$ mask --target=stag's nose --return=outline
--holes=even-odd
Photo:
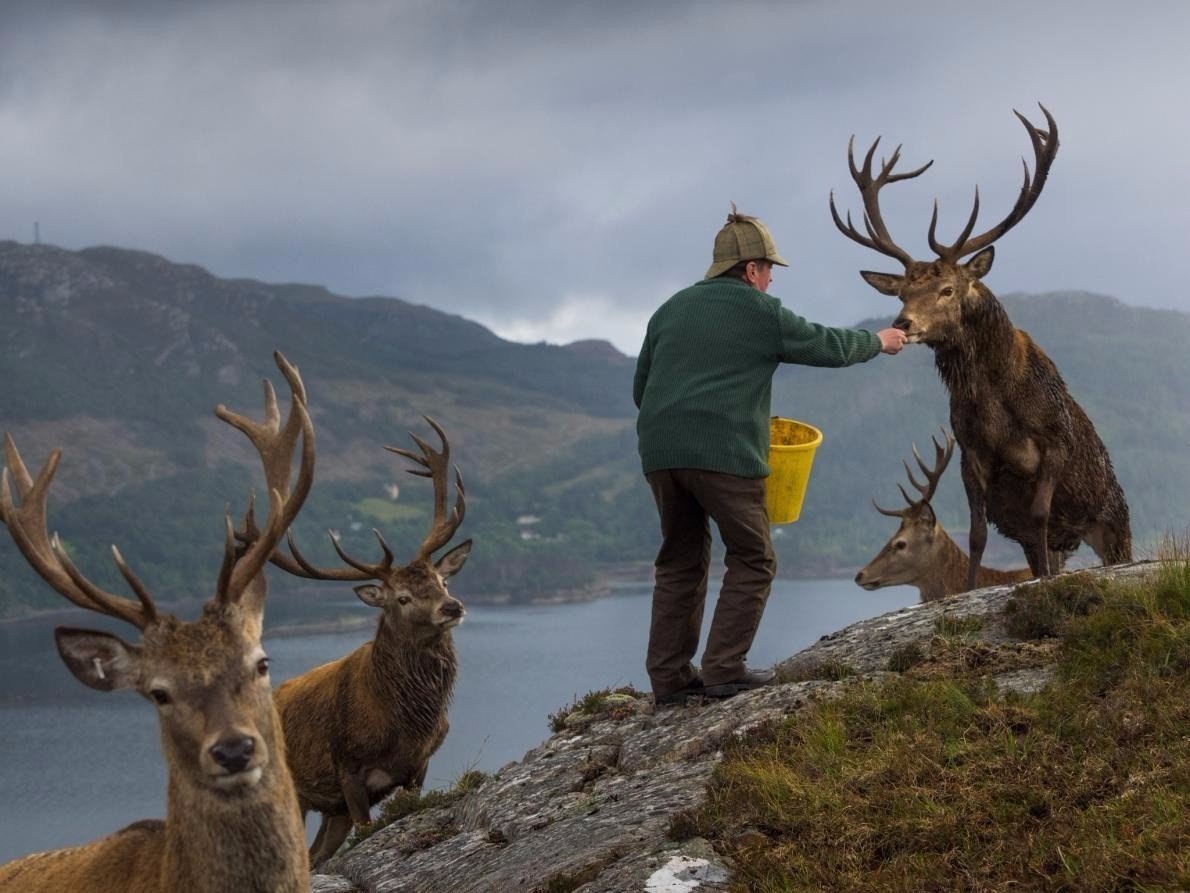
[[[864,573],[861,569],[855,576],[854,580],[856,584],[861,585],[863,584]]]
[[[911,321],[906,317],[900,314],[893,323],[893,327],[901,330],[907,332],[911,329]]]
[[[251,737],[234,736],[222,739],[210,747],[209,752],[213,760],[221,767],[230,773],[236,773],[244,770],[250,761],[255,751],[255,739]]]
[[[465,609],[460,601],[452,599],[443,603],[441,607],[442,613],[452,618],[459,618],[464,615]]]

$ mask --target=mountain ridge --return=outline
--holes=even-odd
[[[605,342],[582,340],[566,345],[509,343],[476,322],[398,298],[337,296],[322,286],[218,278],[195,264],[177,264],[148,252],[103,245],[78,251],[0,241],[0,425],[11,431],[29,466],[38,466],[51,447],[66,447],[49,513],[87,572],[114,581],[105,552],[112,539],[172,596],[185,597],[217,567],[221,540],[211,533],[227,504],[237,511],[260,476],[252,449],[211,413],[218,402],[258,417],[261,377],[277,378],[270,354],[278,347],[303,370],[317,431],[318,469],[314,491],[294,530],[319,562],[334,562],[324,530],[340,529],[349,550],[371,555],[374,525],[403,549],[420,542],[428,516],[429,486],[408,478],[384,444],[407,445],[406,430],[428,435],[424,414],[444,424],[468,488],[467,527],[477,542],[464,582],[478,597],[528,601],[592,586],[607,566],[637,565],[645,575],[657,542],[655,513],[636,458],[631,381],[635,361]],[[1184,456],[1190,440],[1190,314],[1149,309],[1083,291],[1003,297],[1014,323],[1030,331],[1056,363],[1108,446],[1131,505],[1138,542],[1184,527],[1190,476]],[[782,574],[804,575],[852,574],[893,532],[868,501],[896,504],[902,459],[947,421],[947,402],[927,349],[914,348],[842,371],[783,366],[774,377],[773,412],[807,420],[824,430],[801,523],[774,529]],[[45,607],[54,602],[5,539],[0,544],[0,613],[16,604]],[[961,541],[967,514],[956,472],[945,475],[936,502],[944,522]],[[1023,564],[1019,552],[1001,545],[988,561]],[[887,326],[887,318],[861,321],[859,327]],[[517,521],[527,515],[542,519],[531,527]]]

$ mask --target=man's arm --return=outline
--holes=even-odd
[[[868,361],[880,353],[896,354],[904,345],[906,336],[900,329],[886,329],[876,332],[861,329],[835,328],[812,323],[783,307],[778,308],[780,339],[780,361],[814,366],[839,367]]]

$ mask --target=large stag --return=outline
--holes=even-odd
[[[898,529],[876,556],[856,575],[855,582],[865,589],[872,590],[895,585],[910,585],[918,588],[921,602],[930,602],[974,588],[969,585],[970,562],[967,555],[953,540],[938,521],[931,503],[939,481],[952,456],[955,443],[953,436],[945,435],[945,447],[932,437],[935,453],[934,468],[927,467],[914,446],[913,455],[926,480],[925,484],[918,482],[907,462],[903,463],[910,482],[918,491],[920,498],[912,499],[902,485],[898,486],[908,506],[901,509],[886,509],[873,502],[874,507],[881,514],[901,519]],[[974,585],[981,587],[1023,581],[1033,577],[1029,568],[1005,571],[980,567]]]
[[[908,333],[910,342],[926,343],[934,352],[936,368],[950,395],[950,423],[962,451],[961,473],[970,508],[970,568],[967,587],[973,589],[987,538],[987,520],[1022,546],[1031,569],[1037,577],[1049,575],[1084,540],[1106,564],[1132,560],[1128,507],[1107,452],[1090,419],[1070,395],[1054,364],[1027,333],[1014,327],[1000,302],[981,280],[991,270],[995,242],[1024,217],[1039,197],[1058,147],[1057,123],[1042,105],[1048,128],[1042,131],[1017,112],[1028,133],[1035,155],[1035,176],[1024,162],[1024,182],[1014,207],[1002,221],[981,234],[972,236],[979,209],[978,189],[970,216],[957,240],[948,246],[936,240],[937,201],[928,231],[929,245],[938,258],[919,262],[892,241],[879,208],[879,192],[885,184],[920,176],[933,162],[912,171],[894,174],[900,146],[873,176],[873,158],[879,138],[868,151],[861,170],[855,163],[852,138],[848,151],[850,171],[863,199],[866,236],[840,218],[831,193],[830,208],[835,224],[846,237],[903,263],[904,276],[864,271],[860,274],[878,292],[899,298],[904,305],[894,324]]]
[[[380,532],[374,530],[384,557],[372,564],[350,557],[332,533],[331,542],[346,567],[318,568],[305,559],[290,537],[290,555],[277,549],[271,560],[290,573],[307,579],[362,582],[354,591],[364,603],[381,611],[375,638],[347,656],[314,669],[279,686],[275,699],[281,714],[290,761],[303,814],[312,809],[323,815],[310,855],[316,867],[336,852],[353,825],[370,820],[370,807],[398,787],[417,791],[424,782],[427,765],[448,732],[447,708],[452,695],[458,662],[450,630],[464,619],[464,605],[447,592],[446,581],[462,568],[472,545],[468,539],[435,561],[432,553],[448,544],[463,520],[465,505],[461,475],[455,468],[456,505],[448,511],[449,444],[441,426],[427,417],[443,444],[440,453],[412,434],[421,454],[391,446],[385,448],[421,465],[408,472],[433,479],[435,509],[431,528],[410,564],[398,565]],[[251,543],[257,534],[249,528],[242,538]]]
[[[314,459],[313,432],[298,371],[277,353],[276,359],[292,390],[292,405],[283,427],[272,387],[265,381],[266,419],[261,425],[218,406],[218,417],[248,434],[262,457],[271,494],[266,528],[252,548],[238,552],[228,518],[224,558],[214,594],[197,621],[184,622],[162,611],[113,546],[113,555],[136,600],[106,592],[85,578],[72,562],[57,536],[46,533],[46,500],[61,452],[54,450],[34,481],[9,436],[5,434],[6,467],[0,480],[0,514],[18,549],[43,579],[75,605],[128,622],[141,632],[139,645],[103,632],[60,628],[54,632],[59,653],[71,672],[83,683],[102,692],[130,688],[156,704],[169,781],[166,819],[138,822],[91,844],[28,856],[0,867],[0,890],[105,893],[116,890],[202,893],[303,891],[309,888],[305,835],[269,683],[268,660],[260,645],[265,593],[264,566],[300,508],[312,482]],[[291,490],[291,463],[298,438],[302,441],[300,472]]]

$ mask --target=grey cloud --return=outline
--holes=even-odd
[[[257,3],[29,5],[0,31],[0,237],[27,239],[36,218],[46,239],[71,247],[114,242],[202,264],[219,274],[320,283],[346,294],[393,294],[487,321],[546,319],[566,295],[596,296],[626,321],[705,269],[710,240],[732,201],[767,220],[794,267],[779,274],[773,290],[806,316],[841,325],[892,308],[855,276],[859,268],[887,269],[886,259],[844,240],[829,221],[827,194],[856,214],[860,203],[845,169],[847,136],[862,150],[879,134],[886,152],[901,141],[906,165],[937,160],[921,179],[889,188],[885,215],[902,245],[923,253],[932,199],[941,201],[943,237],[958,231],[979,183],[987,225],[1011,205],[1029,143],[1011,108],[1039,120],[1038,99],[1055,112],[1063,145],[1045,193],[1026,221],[1004,239],[989,285],[1000,291],[1088,288],[1142,304],[1183,307],[1179,261],[1190,205],[1190,178],[1180,166],[1190,127],[1175,113],[1190,82],[1179,37],[1190,23],[1190,7],[1175,2],[1146,4],[1147,17],[1108,3],[1005,4],[979,11],[940,2],[872,3],[631,3],[595,4],[444,2]],[[625,329],[616,344],[634,351],[640,332]]]

